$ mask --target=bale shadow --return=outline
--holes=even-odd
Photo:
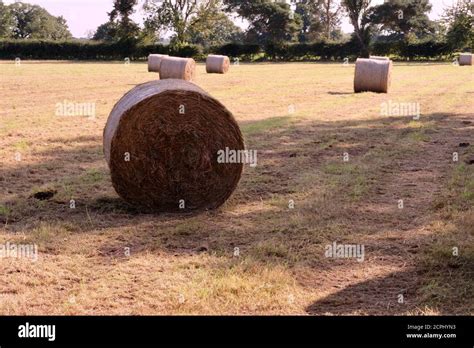
[[[352,95],[355,93],[351,92],[340,92],[328,91],[330,92],[326,92],[330,95]]]

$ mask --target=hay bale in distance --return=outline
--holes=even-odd
[[[150,54],[148,57],[148,71],[151,72],[160,72],[160,69],[161,63],[164,57],[169,57],[169,55],[157,54]]]
[[[160,71],[160,79],[179,79],[188,81],[192,81],[195,76],[196,64],[193,58],[168,57],[164,57],[161,62]]]
[[[461,53],[459,59],[459,65],[464,66],[469,66],[473,65],[474,58],[473,54],[469,53]]]
[[[357,93],[367,91],[382,93],[387,93],[391,83],[391,74],[393,63],[389,60],[366,59],[360,58],[356,62],[354,85],[354,91]]]
[[[379,60],[386,61],[390,61],[390,58],[389,57],[377,56],[370,56],[370,59]]]
[[[216,73],[223,74],[227,73],[230,67],[230,61],[229,57],[221,55],[209,55],[206,60],[206,72],[209,73]]]
[[[243,138],[239,127],[232,114],[219,102],[193,83],[181,80],[170,79],[149,82],[135,87],[121,98],[114,107],[108,119],[104,132],[104,154],[110,169],[113,186],[119,195],[128,202],[141,207],[165,212],[181,211],[180,203],[184,203],[186,211],[216,208],[224,203],[235,189],[240,179],[243,167],[243,163],[217,163],[218,151],[227,149],[244,150]]]

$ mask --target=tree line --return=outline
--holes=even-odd
[[[474,41],[474,4],[469,0],[456,0],[452,6],[446,8],[441,19],[434,21],[427,16],[433,7],[429,0],[390,0],[375,6],[372,0],[207,0],[145,0],[143,4],[137,0],[114,0],[107,22],[99,26],[91,36],[91,40],[108,43],[130,43],[144,45],[153,45],[165,38],[170,40],[170,45],[177,48],[191,44],[206,48],[236,43],[266,47],[283,47],[296,44],[311,44],[319,42],[336,43],[350,43],[358,47],[360,56],[367,56],[374,45],[398,45],[402,42],[406,47],[427,42],[441,42],[451,51],[472,49]],[[53,16],[39,6],[18,2],[6,6],[0,1],[0,39],[33,39],[66,40],[72,37],[64,18]],[[145,15],[142,26],[138,25],[131,17],[140,5]],[[352,35],[344,34],[340,28],[344,18],[348,19],[354,29]]]
[[[65,19],[61,16],[57,17],[53,16],[43,8],[39,6],[20,2],[16,2],[10,5],[6,5],[0,0],[0,38],[5,39],[36,39],[59,40],[66,40],[72,38]]]

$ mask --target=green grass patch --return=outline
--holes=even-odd
[[[104,173],[96,169],[89,169],[81,178],[82,183],[85,184],[89,185],[98,183],[102,181],[105,177]]]
[[[25,243],[37,244],[42,248],[47,251],[56,250],[60,247],[66,237],[70,235],[74,232],[78,232],[78,227],[71,223],[66,223],[58,221],[47,222],[41,223],[32,229],[28,234],[24,242]]]
[[[448,188],[450,191],[450,203],[457,208],[460,209],[472,207],[474,204],[474,167],[468,165],[464,163],[461,163],[454,168],[453,172],[448,184]]]
[[[407,127],[413,129],[432,129],[436,128],[436,125],[434,121],[430,121],[421,119],[417,120],[412,120],[408,123]]]
[[[409,137],[412,141],[419,142],[426,142],[430,141],[431,138],[422,130],[416,130],[418,131],[411,132],[409,133]]]
[[[27,141],[23,140],[20,141],[14,144],[15,149],[18,151],[26,151],[29,147],[29,145]]]
[[[11,211],[8,207],[4,205],[0,205],[0,215],[5,216],[3,217],[8,217],[10,215]]]
[[[194,219],[192,218],[190,219],[185,219],[179,222],[173,229],[174,234],[181,236],[188,236],[196,234],[200,232],[205,229],[205,225],[198,219]]]
[[[253,256],[260,260],[264,260],[268,258],[288,258],[290,253],[288,246],[280,242],[266,241],[267,242],[262,242],[256,245],[251,251],[252,256]]]
[[[424,127],[423,123],[417,120],[413,120],[408,123],[408,128],[417,129],[422,128]]]
[[[360,165],[356,164],[352,164],[345,162],[331,162],[322,167],[322,173],[329,175],[326,179],[326,183],[333,191],[340,193],[345,197],[347,196],[354,200],[360,200],[368,191],[369,186],[368,181],[368,173],[366,169]]]
[[[283,117],[275,117],[257,121],[243,125],[242,128],[243,133],[247,135],[252,135],[260,133],[277,128],[281,127],[285,127],[289,125],[289,124],[293,122],[293,118],[287,116]]]
[[[331,175],[351,175],[360,173],[360,167],[357,165],[344,162],[336,163],[338,162],[331,162],[333,163],[329,163],[322,167],[322,169],[323,173]]]

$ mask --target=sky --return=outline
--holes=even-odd
[[[112,9],[113,0],[23,0],[23,2],[39,5],[44,8],[50,13],[55,16],[63,16],[67,21],[70,30],[74,37],[87,37],[89,32],[94,32],[97,27],[107,21],[108,17],[107,13]],[[443,9],[451,4],[456,0],[431,0],[433,7],[432,13],[429,15],[433,19],[437,19],[443,13]],[[138,23],[142,23],[144,15],[141,9],[141,4],[132,18]],[[344,32],[352,32],[352,27],[346,18],[341,25]],[[385,2],[384,0],[372,0],[373,5]],[[15,2],[15,0],[4,0],[4,3],[9,4]]]

